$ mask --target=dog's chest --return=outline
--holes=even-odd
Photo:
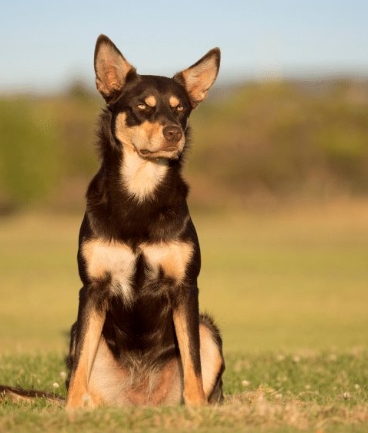
[[[90,280],[105,280],[109,282],[110,289],[114,294],[122,296],[126,302],[133,302],[134,298],[134,287],[133,283],[136,279],[138,258],[142,257],[146,266],[138,268],[144,273],[143,285],[158,279],[162,276],[171,278],[176,284],[180,284],[185,277],[187,268],[193,254],[193,244],[180,241],[164,242],[151,244],[143,243],[134,251],[127,244],[116,242],[107,242],[100,240],[92,240],[82,243],[82,253],[86,266],[87,275]]]

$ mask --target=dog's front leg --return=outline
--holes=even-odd
[[[206,403],[205,394],[203,388],[200,353],[199,328],[198,288],[193,286],[180,289],[180,294],[173,309],[173,317],[174,325],[179,347],[183,370],[184,382],[184,401],[186,405],[193,406],[198,406]]]
[[[88,383],[97,351],[106,315],[106,309],[103,302],[97,299],[95,295],[98,288],[91,285],[90,287],[81,289],[80,294],[75,352],[68,391],[66,408],[70,411],[83,407],[90,408],[98,404],[98,396],[93,395],[88,387]]]

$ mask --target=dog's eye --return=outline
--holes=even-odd
[[[142,103],[140,104],[138,104],[137,107],[138,109],[143,111],[144,110],[146,109],[146,105]]]
[[[184,106],[180,104],[176,107],[176,109],[178,112],[182,112],[184,110]]]

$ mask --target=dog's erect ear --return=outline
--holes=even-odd
[[[97,40],[95,49],[94,60],[94,65],[96,76],[96,85],[97,89],[108,103],[115,102],[118,98],[126,81],[128,74],[135,73],[135,69],[129,64],[115,45],[106,35],[100,35]]]
[[[204,100],[207,95],[208,91],[213,84],[218,74],[220,63],[220,48],[214,48],[193,65],[187,69],[176,74],[173,78],[185,87],[189,96],[193,108],[195,108],[198,104]]]

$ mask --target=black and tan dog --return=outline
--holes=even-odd
[[[70,373],[66,408],[93,407],[100,405],[119,406],[130,404],[156,405],[181,403],[193,406],[222,400],[222,376],[224,365],[219,331],[208,316],[199,314],[197,278],[200,270],[200,252],[197,235],[190,217],[186,200],[188,188],[181,175],[183,157],[188,144],[188,118],[192,110],[205,98],[217,75],[220,61],[220,52],[217,48],[210,51],[194,65],[170,78],[138,74],[109,39],[102,35],[97,40],[94,62],[97,88],[108,104],[101,117],[99,143],[102,161],[101,167],[88,188],[86,213],[81,227],[78,260],[80,275],[82,282],[77,323],[73,326],[69,359]]]
[[[102,35],[97,40],[94,62],[97,88],[107,103],[100,120],[99,145],[102,161],[100,169],[90,184],[87,193],[87,207],[80,231],[78,262],[83,287],[80,292],[78,318],[72,329],[68,364],[71,372],[68,382],[67,410],[85,407],[137,405],[164,405],[182,403],[196,405],[219,402],[222,398],[222,375],[224,367],[220,334],[210,317],[199,314],[197,278],[200,270],[200,250],[197,235],[189,213],[186,200],[188,188],[181,175],[183,158],[188,145],[188,118],[192,110],[204,100],[217,75],[220,61],[220,52],[217,48],[210,51],[194,65],[170,78],[138,74],[109,39]]]

